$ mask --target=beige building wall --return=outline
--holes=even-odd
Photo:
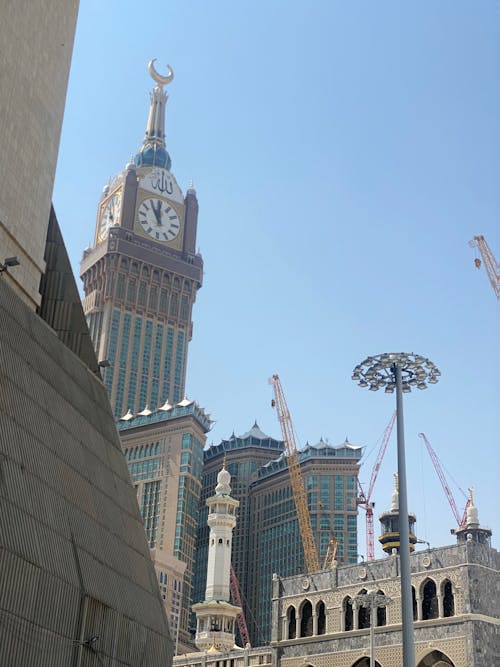
[[[179,634],[183,586],[186,564],[173,556],[172,554],[162,549],[152,549],[150,553],[155,566],[160,590],[160,593],[169,623],[172,641],[176,652],[179,642]]]
[[[40,278],[44,268],[44,253],[56,165],[78,9],[78,0],[2,0],[0,7],[1,24],[0,53],[0,135],[2,139],[2,158],[0,162],[0,263],[7,257],[17,256],[21,265],[9,270],[3,277],[33,309],[40,303],[39,288]]]
[[[172,639],[182,652],[194,648],[190,638],[189,621],[192,599],[196,533],[203,461],[203,450],[211,420],[196,403],[185,400],[174,406],[152,412],[145,411],[135,416],[118,422],[122,447],[135,490],[157,576],[158,583],[171,629]]]

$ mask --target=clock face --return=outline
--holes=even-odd
[[[101,214],[99,226],[99,238],[101,239],[105,238],[110,226],[118,223],[120,213],[121,201],[120,193],[116,193],[108,199],[103,208]]]
[[[145,232],[152,238],[158,241],[165,242],[173,241],[177,236],[180,230],[180,222],[177,213],[171,204],[164,200],[155,198],[147,198],[142,201],[138,210],[138,221]]]

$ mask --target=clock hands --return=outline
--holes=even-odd
[[[155,208],[154,200],[151,199],[150,201],[154,215],[155,215],[156,221],[158,226],[162,226],[161,207],[162,203],[161,200],[155,200],[157,201],[157,205]]]

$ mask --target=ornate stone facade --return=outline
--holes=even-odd
[[[402,658],[399,570],[399,556],[395,555],[372,562],[335,568],[310,575],[300,575],[287,578],[273,577],[273,610],[272,639],[270,647],[251,649],[253,664],[271,664],[275,667],[369,667],[369,614],[354,603],[350,613],[346,607],[346,600],[355,601],[357,595],[369,589],[380,591],[392,599],[393,603],[377,611],[375,634],[376,667],[401,667]],[[416,667],[498,667],[500,663],[500,579],[498,575],[500,554],[487,543],[480,544],[470,540],[465,543],[418,552],[411,555],[412,584],[415,592],[414,605],[414,626]],[[219,665],[234,667],[251,665],[249,651],[234,651],[223,655],[193,654],[173,659],[175,667],[209,667],[219,659]]]
[[[370,589],[382,592],[391,598],[394,603],[377,611],[375,634],[377,664],[381,667],[400,667],[402,658],[399,556],[393,556],[361,565],[339,568],[311,575],[281,579],[275,575],[273,586],[273,643],[279,650],[279,664],[283,667],[311,665],[315,667],[366,667],[369,654],[369,613],[356,604],[356,596]],[[412,584],[414,595],[414,624],[417,667],[481,667],[498,664],[500,616],[498,567],[500,563],[500,554],[488,544],[468,543],[418,552],[411,556]],[[324,629],[320,632],[318,610],[323,603],[325,608]]]

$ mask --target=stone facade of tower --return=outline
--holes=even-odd
[[[236,617],[242,610],[230,603],[230,577],[232,542],[232,533],[236,523],[236,511],[239,505],[239,501],[231,497],[231,476],[224,466],[218,475],[214,495],[207,499],[206,503],[209,509],[208,522],[210,529],[205,600],[192,606],[197,618],[196,645],[201,651],[215,650],[220,651],[229,651],[235,646],[235,627]]]
[[[191,186],[184,195],[171,170],[171,160],[166,148],[164,123],[167,94],[162,87],[174,77],[170,69],[168,77],[160,77],[150,62],[150,71],[156,82],[150,101],[150,110],[144,142],[134,158],[104,189],[98,208],[93,247],[85,249],[81,265],[81,273],[85,296],[83,304],[98,359],[107,363],[104,378],[116,418],[120,418],[130,410],[134,415],[146,408],[155,409],[168,401],[174,405],[184,397],[188,343],[192,335],[192,308],[203,278],[203,261],[195,249],[198,212],[198,204],[195,190]]]
[[[173,78],[172,70],[165,76],[158,75],[152,60],[148,69],[156,84],[150,96],[150,108],[144,140],[134,158],[104,189],[98,208],[93,246],[84,251],[81,268],[85,296],[83,302],[93,344],[99,360],[104,361],[103,377],[115,416],[119,421],[120,437],[136,492],[156,570],[160,591],[171,626],[172,637],[179,652],[191,648],[189,626],[195,551],[196,511],[201,489],[203,449],[211,421],[199,406],[185,398],[187,352],[192,333],[192,308],[203,278],[203,261],[195,250],[198,210],[196,191],[190,186],[184,195],[171,170],[171,160],[165,141],[166,86]]]

